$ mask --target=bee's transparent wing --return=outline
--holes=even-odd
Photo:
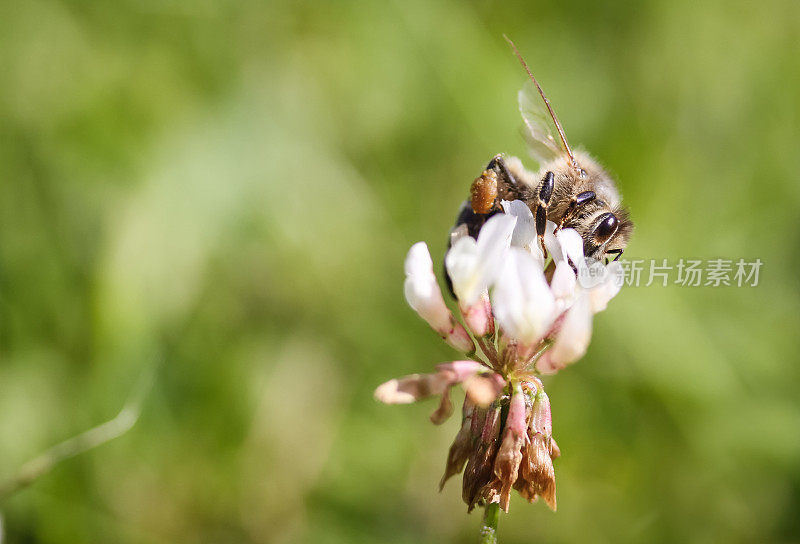
[[[566,154],[566,150],[562,146],[557,129],[544,102],[535,86],[529,80],[518,93],[519,108],[524,123],[523,134],[528,144],[530,155],[542,165]]]

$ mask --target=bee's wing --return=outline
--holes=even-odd
[[[519,108],[524,123],[523,134],[527,142],[531,156],[542,165],[559,157],[567,154],[560,141],[557,129],[547,108],[533,83],[528,81],[518,93]]]

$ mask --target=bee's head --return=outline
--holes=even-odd
[[[633,228],[633,224],[626,209],[620,208],[614,210],[604,211],[594,216],[586,225],[583,234],[585,256],[592,260],[599,260],[605,257],[616,259],[621,255],[627,244]]]

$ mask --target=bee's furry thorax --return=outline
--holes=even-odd
[[[587,257],[599,259],[610,250],[625,249],[634,227],[628,211],[622,204],[621,196],[612,177],[590,155],[583,151],[575,151],[574,156],[578,169],[573,165],[568,157],[564,156],[542,165],[536,174],[526,170],[520,160],[513,156],[505,160],[508,168],[521,186],[516,197],[527,201],[526,194],[536,194],[540,187],[546,172],[554,172],[554,185],[552,197],[547,210],[547,219],[557,224],[561,222],[573,197],[586,191],[593,191],[597,197],[585,205],[564,224],[564,228],[574,228],[582,236]],[[619,224],[613,236],[602,244],[597,244],[592,238],[593,228],[599,217],[608,212],[614,213]]]

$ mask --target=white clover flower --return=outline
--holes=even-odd
[[[436,279],[427,246],[422,241],[411,247],[405,262],[405,296],[410,306],[447,342],[470,359],[441,364],[432,374],[416,374],[384,383],[375,392],[376,399],[391,404],[409,403],[432,396],[441,396],[441,403],[430,419],[438,425],[453,413],[449,390],[458,383],[466,390],[461,427],[449,453],[442,484],[463,469],[463,497],[470,509],[481,502],[497,502],[507,512],[512,488],[532,503],[540,497],[555,510],[555,476],[552,460],[561,454],[553,438],[549,401],[538,375],[555,373],[584,356],[592,336],[592,319],[620,291],[620,263],[586,262],[581,236],[574,229],[559,229],[548,220],[543,240],[550,256],[546,257],[539,246],[532,213],[523,201],[502,201],[503,212],[488,218],[474,240],[463,224],[444,260],[464,325],[458,322],[446,305]],[[508,409],[505,419],[500,416],[503,408]]]
[[[405,261],[405,268],[406,278],[404,286],[404,291],[407,302],[429,325],[453,347],[459,351],[466,353],[474,352],[474,345],[469,335],[462,325],[458,323],[445,303],[439,286],[433,271],[433,265],[427,245],[423,242],[418,242],[411,247]]]
[[[445,265],[452,282],[454,291],[462,307],[470,307],[478,301],[494,280],[509,246],[516,222],[516,218],[505,214],[498,214],[488,220],[483,227],[478,237],[477,241],[469,236],[465,236],[456,241],[445,257]]]
[[[545,278],[541,264],[529,252],[517,247],[513,247],[506,253],[505,260],[491,296],[492,306],[497,323],[508,336],[527,345],[541,340],[555,319],[555,298]]]

